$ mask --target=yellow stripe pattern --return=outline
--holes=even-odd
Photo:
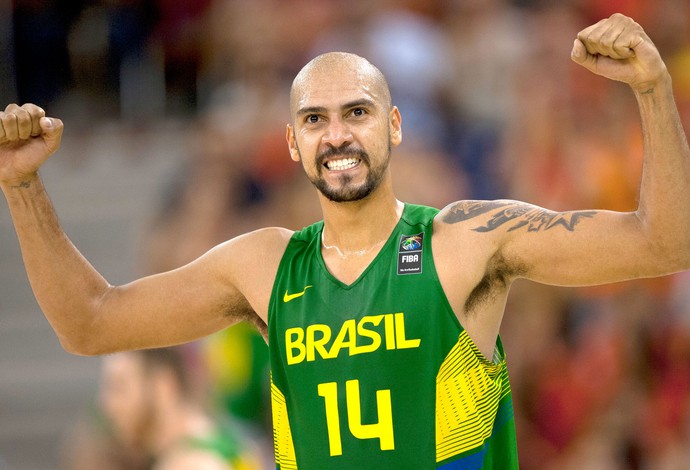
[[[505,359],[497,349],[495,355],[497,362],[490,362],[483,357],[464,329],[460,334],[457,343],[446,357],[439,370],[436,381],[436,461],[439,462],[480,446],[491,436],[500,400],[510,393],[510,387]]]
[[[271,380],[270,388],[271,390],[272,413],[274,440],[274,449],[276,464],[282,470],[298,470],[297,466],[293,440],[288,415],[286,401],[284,396]]]

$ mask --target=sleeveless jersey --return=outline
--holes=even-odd
[[[227,425],[224,425],[217,428],[212,434],[201,437],[197,436],[188,437],[178,444],[181,447],[209,452],[218,456],[226,463],[229,470],[258,470],[260,467],[260,461],[253,451],[245,442],[244,438],[240,436],[240,432]]]
[[[400,220],[385,245],[362,274],[349,286],[329,274],[321,254],[322,221],[293,234],[280,263],[271,297],[268,318],[273,425],[276,464],[279,469],[501,469],[518,469],[512,401],[504,354],[499,337],[493,362],[484,358],[457,320],[438,280],[431,248],[433,218],[439,209],[406,204]]]

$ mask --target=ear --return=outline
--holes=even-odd
[[[287,124],[286,129],[286,138],[291,158],[293,161],[297,162],[301,161],[295,138],[294,129],[290,124]]]
[[[391,145],[394,147],[399,145],[402,141],[402,120],[401,115],[399,109],[394,105],[389,114],[389,124]]]

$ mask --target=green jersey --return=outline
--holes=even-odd
[[[178,443],[178,447],[185,447],[189,449],[197,450],[206,452],[210,454],[214,454],[227,464],[228,470],[254,470],[259,469],[260,464],[259,459],[255,456],[253,451],[245,442],[239,431],[228,425],[224,425],[218,427],[213,433],[203,436],[190,436]]]
[[[433,260],[431,243],[433,219],[439,210],[422,206],[406,205],[402,216],[385,245],[363,273],[349,286],[329,274],[321,254],[322,221],[293,234],[281,261],[270,300],[268,323],[271,367],[271,391],[276,465],[281,469],[475,469],[518,469],[512,402],[504,354],[499,338],[493,362],[484,358],[459,323],[441,287]]]

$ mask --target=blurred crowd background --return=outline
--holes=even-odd
[[[0,102],[35,102],[67,123],[66,140],[87,139],[105,126],[116,126],[123,139],[138,138],[167,122],[189,150],[157,195],[157,207],[140,239],[138,275],[176,268],[230,237],[270,224],[297,229],[321,218],[316,198],[299,165],[291,162],[284,139],[289,87],[296,72],[315,54],[343,49],[367,57],[385,73],[403,118],[404,144],[393,152],[393,166],[398,196],[405,201],[442,207],[457,199],[515,198],[556,210],[597,208],[627,211],[635,209],[642,162],[642,138],[635,100],[628,87],[597,77],[571,63],[569,55],[577,31],[617,11],[636,18],[654,40],[672,73],[677,101],[687,130],[690,126],[690,2],[681,0],[205,0],[0,0]],[[514,393],[522,469],[690,469],[690,275],[686,274],[592,288],[564,289],[518,281],[510,297],[502,330]],[[257,454],[270,469],[272,455],[266,345],[249,325],[240,325],[178,350],[209,416],[234,428],[235,445]],[[119,468],[107,455],[134,455],[122,468],[148,468],[150,460],[138,442],[126,442],[111,422],[103,390],[89,413],[66,426],[58,468]],[[128,149],[133,173],[148,154],[145,144]]]

